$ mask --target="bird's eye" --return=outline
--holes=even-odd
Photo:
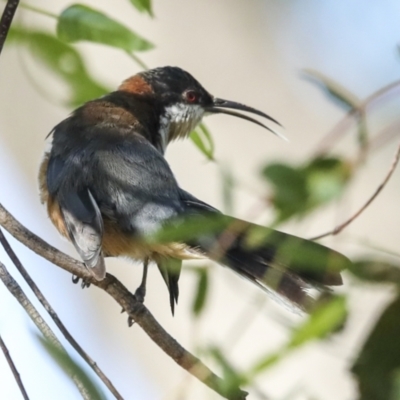
[[[192,90],[189,90],[184,93],[184,96],[188,103],[196,103],[198,101],[199,97],[198,93]]]

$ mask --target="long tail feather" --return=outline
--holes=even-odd
[[[324,292],[331,286],[342,285],[342,280],[340,271],[348,266],[350,262],[346,257],[337,252],[317,243],[274,230],[229,217],[221,216],[230,220],[223,232],[204,235],[196,239],[193,244],[199,248],[211,259],[230,268],[242,276],[265,289],[274,298],[293,308],[308,312],[315,306],[315,299],[311,294],[313,288]]]

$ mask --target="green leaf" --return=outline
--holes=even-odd
[[[312,160],[302,168],[307,180],[307,184],[309,195],[309,207],[314,207],[326,203],[340,195],[343,191],[345,185],[349,180],[351,176],[351,166],[341,159],[332,157],[324,158],[319,157]]]
[[[233,224],[234,220],[233,218],[216,213],[211,213],[213,214],[182,218],[178,218],[170,221],[157,231],[145,239],[149,242],[154,243],[183,242],[192,240],[207,234],[219,233],[229,228]]]
[[[233,192],[235,184],[235,180],[231,170],[222,166],[221,170],[222,188],[222,196],[223,202],[224,212],[230,215],[234,214],[233,210],[234,208],[234,194]]]
[[[355,262],[349,267],[349,271],[358,278],[369,282],[376,283],[394,283],[400,286],[400,265],[377,260],[369,259],[364,260],[359,260]]]
[[[309,194],[307,188],[307,183],[306,178],[301,170],[295,168],[288,165],[277,163],[266,166],[262,172],[265,178],[266,178],[271,182],[274,187],[274,192],[272,202],[278,213],[278,221],[282,221],[296,214],[300,214],[305,212]]]
[[[345,161],[338,158],[328,157],[326,158],[318,157],[303,165],[293,166],[277,163],[273,163],[266,166],[262,172],[264,177],[273,185],[273,193],[271,201],[276,210],[277,214],[276,222],[281,222],[294,216],[302,216],[319,206],[328,202],[339,196],[350,179],[352,171],[350,164]]]
[[[315,242],[297,237],[265,227],[260,226],[217,213],[210,213],[194,216],[177,218],[168,222],[161,228],[150,236],[143,239],[150,243],[182,242],[187,243],[200,241],[208,250],[212,259],[224,263],[227,250],[233,246],[240,246],[241,250],[254,252],[256,248],[263,248],[262,254],[270,254],[270,262],[279,267],[272,275],[267,271],[265,277],[260,277],[260,280],[265,280],[268,284],[272,284],[270,278],[279,276],[278,272],[287,269],[303,274],[312,280],[321,281],[333,280],[339,284],[338,272],[347,268],[351,262],[345,256]]]
[[[330,334],[342,327],[346,319],[347,315],[346,299],[342,296],[333,296],[319,304],[319,305],[302,325],[294,330],[288,343],[279,350],[264,357],[253,366],[247,375],[249,380],[253,380],[255,376],[273,366],[285,357],[288,353],[312,340],[325,338]]]
[[[223,380],[221,383],[222,387],[220,387],[224,394],[226,398],[233,399],[242,397],[237,397],[238,391],[241,385],[247,384],[246,378],[238,372],[236,370],[227,359],[219,348],[214,347],[209,350],[214,359],[222,369]]]
[[[208,292],[208,286],[209,282],[208,273],[208,268],[197,268],[195,270],[197,274],[198,278],[197,287],[192,307],[193,314],[197,317],[199,317],[203,310],[205,305]]]
[[[10,31],[7,43],[23,45],[27,47],[34,58],[35,58],[53,72],[68,86],[70,93],[67,103],[70,106],[77,106],[87,101],[101,96],[110,91],[92,78],[87,71],[82,58],[78,51],[46,32],[13,26]]]
[[[151,0],[130,0],[130,1],[135,8],[139,11],[142,12],[146,12],[151,16],[153,17],[153,13],[152,9]]]
[[[259,361],[252,367],[247,375],[250,382],[253,381],[256,376],[277,364],[280,360],[282,360],[289,351],[287,347],[283,347],[283,348],[276,352],[268,355],[264,357]]]
[[[72,360],[68,354],[56,345],[45,339],[40,336],[37,336],[40,342],[46,351],[53,359],[66,375],[70,380],[72,376],[76,376],[82,384],[86,390],[89,399],[98,400],[106,399],[106,397],[99,387],[74,360]]]
[[[359,400],[391,400],[398,399],[400,360],[400,348],[399,344],[400,332],[400,325],[399,321],[400,309],[400,298],[398,297],[386,308],[363,347],[352,369],[357,378],[358,382],[360,395]]]
[[[148,50],[154,47],[151,43],[121,24],[102,13],[87,6],[79,4],[75,4],[67,8],[60,14],[57,26],[57,34],[59,39],[68,43],[72,43],[80,41],[88,41],[103,44],[122,49],[128,52],[143,51]]]
[[[347,110],[349,108],[359,109],[362,103],[360,99],[340,84],[318,72],[310,69],[304,70],[306,77],[311,78],[310,80],[316,83],[321,89],[325,90],[332,99],[336,101]]]
[[[209,161],[214,161],[214,152],[215,148],[213,140],[211,134],[205,125],[202,123],[195,129],[197,130],[192,131],[189,137],[196,146],[206,157]]]
[[[293,331],[289,344],[289,348],[296,348],[311,340],[318,339],[323,339],[343,326],[347,316],[346,298],[343,296],[332,296],[330,299],[322,304],[314,310],[305,323]]]

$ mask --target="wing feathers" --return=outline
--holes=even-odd
[[[76,193],[70,193],[62,198],[61,209],[66,226],[71,240],[82,259],[89,270],[98,281],[104,279],[106,272],[104,259],[101,253],[101,246],[103,234],[103,221],[98,207],[90,191],[86,189]]]

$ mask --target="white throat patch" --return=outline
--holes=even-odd
[[[160,130],[163,154],[169,142],[176,139],[186,137],[197,125],[201,120],[204,114],[204,111],[202,107],[198,105],[191,105],[178,103],[165,108],[165,113],[160,116]]]

